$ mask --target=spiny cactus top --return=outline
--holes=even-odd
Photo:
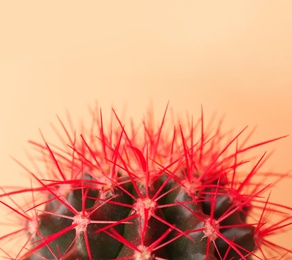
[[[100,112],[93,111],[93,123],[88,130],[83,129],[81,136],[72,129],[72,135],[60,120],[66,138],[61,138],[62,147],[50,144],[44,139],[43,143],[31,142],[42,157],[33,157],[34,169],[26,169],[31,179],[31,186],[12,190],[2,188],[1,204],[17,219],[13,232],[0,236],[0,247],[3,254],[2,259],[23,259],[27,260],[46,259],[79,260],[92,259],[100,260],[119,259],[152,260],[173,259],[181,260],[249,259],[277,259],[292,258],[291,251],[270,240],[270,236],[277,232],[282,232],[289,227],[292,221],[291,209],[278,203],[272,203],[268,195],[273,183],[267,182],[268,177],[274,177],[274,181],[285,177],[285,174],[260,173],[259,169],[264,161],[264,155],[257,160],[247,157],[250,150],[281,138],[274,139],[247,146],[247,138],[242,137],[244,130],[233,136],[222,132],[220,123],[216,126],[204,127],[203,115],[196,123],[191,120],[186,123],[170,123],[165,113],[160,124],[156,125],[151,115],[138,126],[123,124],[113,110],[114,120],[105,128]],[[21,206],[15,196],[27,194],[25,202]],[[41,160],[45,168],[35,164],[35,160]],[[6,249],[9,244],[13,245],[11,249]],[[272,222],[271,215],[277,215]]]

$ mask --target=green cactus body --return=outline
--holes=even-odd
[[[69,138],[69,150],[54,150],[47,145],[36,144],[45,156],[47,164],[51,161],[50,172],[54,172],[53,177],[40,178],[35,174],[31,174],[37,183],[29,190],[35,198],[40,193],[44,199],[37,205],[33,204],[20,214],[21,210],[13,210],[25,218],[25,232],[28,238],[27,243],[21,249],[16,259],[34,260],[41,259],[83,260],[87,259],[96,260],[124,259],[145,260],[184,260],[248,259],[253,256],[259,259],[266,258],[261,247],[267,245],[265,235],[281,226],[280,222],[264,228],[266,220],[264,216],[270,205],[264,193],[269,187],[264,185],[255,185],[252,181],[257,172],[255,167],[245,175],[238,175],[238,169],[244,161],[238,158],[251,148],[238,148],[239,135],[226,141],[227,145],[222,147],[223,137],[217,129],[214,135],[202,129],[199,140],[195,140],[194,136],[197,132],[194,127],[183,129],[183,127],[175,128],[172,135],[163,130],[165,118],[159,128],[154,128],[153,123],[145,124],[143,134],[138,136],[133,129],[130,136],[117,118],[119,126],[115,131],[111,125],[107,134],[101,121],[97,121],[97,131],[91,130],[87,143],[85,134],[81,136],[81,142],[77,142],[74,138]],[[278,205],[277,213],[283,217],[282,222],[288,226],[292,223],[283,209],[291,210],[286,207]],[[13,195],[28,191],[21,190],[14,192],[5,192],[0,197],[10,199]],[[259,208],[258,222],[254,221],[257,215],[252,215],[253,207]],[[280,247],[275,248],[284,254],[290,251]],[[270,140],[253,146],[255,147],[275,140]],[[232,145],[236,146],[235,152],[230,152]],[[0,242],[11,236],[1,237]],[[13,207],[3,203],[8,209]],[[249,215],[254,219],[249,223]],[[27,214],[34,213],[33,217]]]

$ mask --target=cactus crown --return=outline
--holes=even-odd
[[[60,147],[49,145],[44,139],[44,143],[31,142],[43,157],[47,173],[36,166],[34,171],[28,170],[33,182],[31,187],[21,188],[10,191],[2,189],[1,203],[17,217],[22,227],[0,237],[0,243],[4,244],[23,233],[23,243],[15,256],[2,248],[7,258],[32,260],[39,259],[133,259],[137,260],[168,259],[265,259],[272,256],[277,257],[292,253],[288,250],[270,241],[269,236],[288,227],[291,223],[291,209],[282,205],[270,202],[266,192],[272,187],[263,180],[274,174],[269,173],[259,174],[259,169],[264,161],[264,156],[257,160],[247,172],[240,171],[250,158],[243,158],[252,149],[281,138],[274,139],[248,146],[246,140],[240,140],[245,129],[233,137],[221,132],[221,122],[214,131],[208,126],[205,130],[203,116],[195,123],[177,124],[173,127],[166,127],[166,112],[158,126],[149,118],[143,122],[142,127],[127,129],[115,113],[115,118],[108,128],[104,127],[102,116],[93,111],[93,126],[79,137],[73,132],[72,136],[61,122],[68,140],[61,139],[67,145]],[[21,206],[15,201],[14,195],[29,193],[32,200]],[[278,215],[279,219],[273,222],[268,218],[272,213]],[[276,178],[281,179],[286,175],[277,174]]]

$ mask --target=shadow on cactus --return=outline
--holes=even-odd
[[[16,218],[13,231],[0,237],[0,247],[3,254],[2,259],[23,259],[27,260],[46,259],[94,259],[98,260],[119,259],[149,260],[156,259],[198,260],[231,259],[292,259],[291,251],[269,240],[271,236],[289,229],[292,222],[291,208],[270,201],[269,193],[274,183],[288,176],[284,174],[264,173],[258,171],[266,159],[265,154],[256,160],[248,157],[251,150],[282,138],[277,138],[247,146],[249,135],[244,139],[246,129],[233,136],[229,133],[222,133],[220,121],[216,126],[204,126],[203,113],[198,121],[179,122],[171,123],[165,112],[160,123],[156,124],[152,116],[148,116],[137,128],[132,124],[128,125],[121,121],[113,110],[113,119],[106,127],[103,122],[101,112],[97,110],[92,111],[93,118],[91,127],[80,135],[59,120],[64,135],[57,131],[63,147],[50,144],[43,137],[43,143],[31,142],[40,156],[32,157],[33,170],[21,165],[28,173],[32,186],[20,188],[2,188],[1,205],[9,211],[8,216]],[[16,197],[25,195],[27,199],[20,205]],[[9,244],[13,244],[13,249],[5,249]],[[42,163],[44,167],[39,166],[35,160]],[[277,216],[272,222],[271,214]]]

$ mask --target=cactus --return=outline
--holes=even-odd
[[[291,226],[291,208],[270,201],[269,191],[274,186],[265,181],[272,176],[275,182],[285,177],[285,174],[261,173],[259,170],[265,160],[264,155],[256,160],[247,157],[249,151],[284,137],[273,139],[247,146],[247,138],[240,141],[245,129],[234,136],[221,132],[221,123],[213,130],[204,126],[203,113],[197,123],[192,122],[171,124],[166,120],[167,113],[164,114],[160,124],[156,125],[152,116],[144,120],[142,126],[136,128],[132,123],[130,128],[124,125],[114,111],[109,127],[104,126],[101,113],[92,110],[93,123],[87,132],[85,129],[79,137],[73,129],[72,134],[60,120],[67,140],[61,136],[64,147],[49,144],[43,137],[43,143],[31,142],[38,152],[45,167],[36,166],[37,157],[33,157],[35,169],[31,170],[22,165],[27,171],[31,179],[31,186],[16,189],[2,188],[1,203],[17,220],[20,225],[11,232],[0,237],[0,247],[7,259],[23,259],[27,260],[46,259],[94,259],[98,260],[119,259],[152,260],[157,259],[203,259],[266,259],[270,257],[291,257],[291,251],[272,241],[269,237],[277,232],[282,232]],[[24,242],[13,244],[14,253],[4,249],[5,245],[17,238]],[[13,196],[26,195],[29,199],[21,206]],[[250,170],[242,171],[247,164],[251,164]],[[277,215],[277,220],[271,221],[271,214]]]

